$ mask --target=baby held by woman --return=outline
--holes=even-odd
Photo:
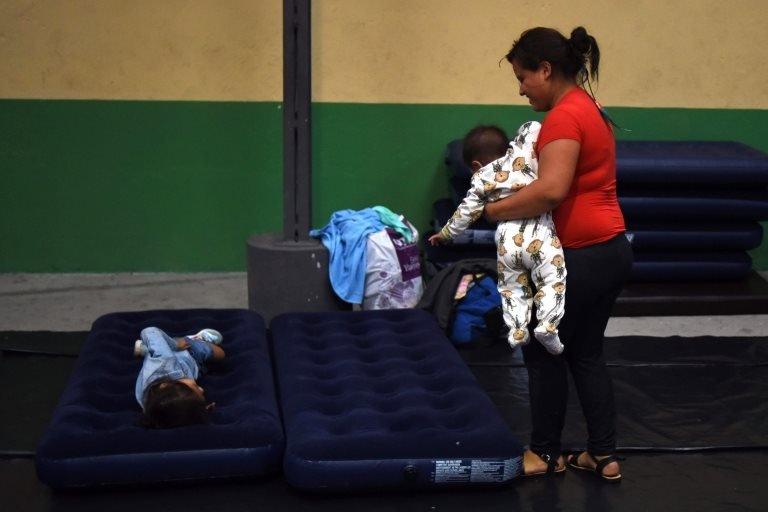
[[[535,338],[552,354],[560,354],[564,348],[558,336],[558,325],[564,314],[564,306],[566,271],[563,252],[550,211],[536,217],[499,222],[495,235],[498,263],[498,289],[502,298],[503,317],[509,329],[508,342],[514,348],[529,342],[528,325],[534,303],[538,322],[534,330]],[[522,125],[513,141],[509,143],[506,135],[500,128],[493,126],[477,126],[464,137],[464,161],[473,171],[470,190],[441,231],[428,239],[432,245],[446,243],[463,232],[483,214],[485,204],[514,194],[537,178],[538,165],[534,148],[541,125],[533,120]]]

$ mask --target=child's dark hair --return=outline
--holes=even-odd
[[[498,159],[506,153],[509,143],[509,139],[504,130],[497,126],[491,125],[479,125],[468,132],[463,139],[463,147],[462,156],[466,165],[471,166],[471,162],[476,160],[485,165],[491,161]]]
[[[142,425],[149,428],[173,428],[182,426],[207,423],[209,413],[206,401],[185,384],[176,380],[166,379],[160,379],[152,384],[146,391]]]
[[[581,85],[591,77],[596,82],[598,78],[600,55],[600,50],[594,37],[588,34],[584,27],[579,26],[572,30],[570,40],[555,29],[550,28],[538,27],[527,30],[521,34],[520,38],[514,42],[512,47],[505,57],[509,64],[516,60],[522,68],[533,71],[537,69],[543,61],[549,62],[553,69],[569,79],[574,79]],[[589,71],[586,70],[589,63]]]

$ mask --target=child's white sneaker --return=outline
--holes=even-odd
[[[206,328],[195,334],[191,336],[187,336],[188,339],[198,340],[217,345],[221,344],[223,337],[221,333],[213,329]]]
[[[134,356],[138,357],[142,357],[147,353],[147,349],[145,345],[143,344],[141,340],[136,340],[134,346],[133,352]]]

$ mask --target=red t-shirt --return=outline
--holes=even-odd
[[[582,88],[576,87],[562,98],[545,117],[536,146],[537,154],[550,142],[561,139],[577,140],[581,146],[573,181],[567,196],[553,212],[553,217],[558,236],[565,248],[576,248],[588,246],[608,240],[625,231],[624,219],[618,203],[616,192],[616,161],[615,142],[611,128],[601,115],[595,103]]]

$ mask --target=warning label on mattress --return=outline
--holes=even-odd
[[[510,480],[519,474],[521,470],[522,458],[518,457],[513,459],[463,459],[435,460],[432,476],[433,483],[498,483]]]

